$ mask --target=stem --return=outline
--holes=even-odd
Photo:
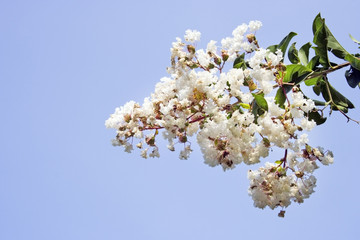
[[[340,64],[338,65],[330,68],[326,70],[319,72],[313,72],[304,79],[304,81],[312,78],[318,77],[322,75],[327,75],[327,74],[335,71],[345,67],[351,65],[350,62],[344,62],[346,63]]]
[[[349,117],[346,113],[341,110],[342,109],[337,108],[337,110],[341,113],[347,118],[347,122],[351,121],[350,120],[358,124],[360,124],[360,122]],[[330,101],[330,104],[334,104],[335,105],[334,101],[333,101],[329,86],[329,84],[327,78],[325,78],[326,85],[327,87],[327,91],[330,99],[329,103]]]
[[[190,124],[204,119],[209,116],[207,115],[205,116],[203,116],[199,118],[195,119],[191,121],[189,121]]]
[[[341,110],[339,109],[338,109],[340,112],[341,113],[347,118],[347,122],[351,121],[350,120],[358,124],[360,124],[360,122],[351,118],[345,113]]]
[[[283,160],[283,168],[286,168],[286,162],[288,150],[289,149],[285,149],[285,154]]]

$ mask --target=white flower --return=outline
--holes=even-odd
[[[252,32],[254,32],[260,29],[262,25],[263,24],[259,21],[250,21],[248,27],[249,25],[249,30]]]
[[[274,66],[278,65],[281,61],[283,59],[283,55],[280,49],[277,49],[275,53],[275,54],[269,51],[268,50],[268,54],[267,58],[271,61],[271,65]]]
[[[191,30],[189,29],[185,31],[184,39],[189,42],[193,43],[199,41],[200,41],[201,35],[201,33],[200,32],[196,30]]]
[[[148,148],[147,148],[141,151],[141,157],[142,157],[146,159],[147,158],[147,154]]]
[[[301,127],[306,130],[309,131],[311,131],[316,125],[315,121],[313,120],[309,121],[307,118],[303,118],[301,121]]]
[[[235,28],[237,29],[233,30],[232,35],[236,38],[238,38],[242,39],[244,34],[245,34],[246,30],[247,32],[248,26],[245,24],[243,24],[241,25]]]
[[[328,165],[333,163],[334,161],[333,155],[328,153],[329,154],[327,154],[323,157],[321,157],[319,158],[322,164],[324,165]]]
[[[155,147],[155,149],[154,147],[152,151],[149,155],[149,157],[155,158],[155,157],[159,158],[160,156],[159,152],[157,147]]]
[[[188,144],[180,153],[179,158],[182,160],[187,160],[189,158],[190,154],[192,151],[192,150]]]
[[[197,57],[199,62],[203,67],[207,67],[210,63],[211,57],[210,59],[210,55],[206,53],[203,49],[201,49],[197,51]]]
[[[217,42],[213,40],[212,40],[207,44],[207,48],[206,51],[209,52],[213,53],[215,54],[217,50],[216,42],[217,44]]]

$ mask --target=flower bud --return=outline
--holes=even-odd
[[[227,52],[228,51],[223,50],[221,51],[222,55],[222,60],[225,62],[228,60],[229,56]]]
[[[268,138],[263,138],[263,141],[262,139],[264,146],[269,148],[271,146],[270,142]]]
[[[220,65],[221,63],[221,58],[215,57],[214,60],[215,64]]]
[[[150,146],[155,146],[155,136],[151,136],[153,137],[147,137],[145,141],[146,141],[146,143]]]
[[[179,141],[182,143],[186,143],[187,141],[187,136],[182,134],[179,136]]]
[[[208,65],[208,69],[212,69],[216,66],[215,65],[211,63]]]

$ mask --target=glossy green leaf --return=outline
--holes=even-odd
[[[326,120],[328,118],[321,116],[322,115],[318,113],[320,112],[315,111],[317,112],[309,112],[307,115],[307,116],[309,120],[314,120],[317,125],[319,125],[323,124]]]
[[[319,61],[320,57],[318,56],[314,56],[306,66],[308,68],[314,70],[312,71],[316,70],[316,69],[320,63]]]
[[[353,67],[360,71],[360,59],[356,57],[351,54],[347,54],[345,57],[345,60],[349,61],[352,67]]]
[[[295,46],[296,44],[296,42],[294,42],[290,47],[288,53],[288,57],[291,63],[296,64],[300,63],[300,60],[298,55],[298,51]]]
[[[288,45],[293,37],[297,35],[298,34],[294,32],[290,32],[278,45],[278,47],[283,53],[284,55],[286,51],[286,50],[288,46]]]
[[[348,53],[340,44],[335,38],[326,25],[325,26],[327,32],[328,38],[327,37],[328,45],[328,50],[334,54],[337,57],[343,60]]]
[[[322,91],[324,88],[325,87],[326,89],[325,82],[321,80],[320,81],[319,80],[313,88],[314,93],[319,96]]]
[[[296,64],[291,64],[286,66],[286,73],[284,77],[283,82],[290,83],[294,83],[295,85],[299,83],[307,77],[307,76],[313,71],[305,66]]]
[[[325,23],[325,19],[321,17],[320,12],[316,17],[313,23],[314,41],[318,46],[321,50],[317,49],[323,54],[320,55],[320,63],[325,67],[329,67],[322,64],[324,63],[325,65],[325,61],[326,60],[321,57],[323,55],[325,56],[322,51],[324,50],[324,45],[326,45],[326,49],[331,52],[337,57],[342,59],[346,58],[345,57],[348,53],[340,44],[335,38]],[[321,44],[319,46],[319,43],[323,43]],[[316,40],[315,38],[316,35]]]
[[[286,50],[292,38],[298,34],[294,32],[290,32],[287,36],[283,38],[281,42],[277,45],[273,45],[268,47],[267,49],[274,53],[275,53],[277,49],[280,49],[285,56],[285,54]]]
[[[312,31],[313,29],[313,33],[314,35],[323,24],[323,21],[321,17],[321,16],[320,12],[315,18],[313,22]]]
[[[245,109],[250,109],[250,105],[245,103],[239,103],[239,105]]]
[[[276,94],[275,99],[275,103],[279,105],[282,108],[284,108],[284,104],[286,100],[286,95],[284,93],[283,89],[280,87],[279,87]]]
[[[325,102],[313,99],[314,104],[317,106],[324,106],[327,104]]]
[[[316,84],[322,77],[323,76],[319,76],[317,77],[308,79],[304,81],[305,85],[307,86],[311,86]]]
[[[278,48],[278,47],[277,43],[276,45],[272,45],[267,48],[269,50],[271,50],[269,51],[275,53]]]
[[[266,99],[264,98],[264,94],[256,94],[254,93],[252,94],[255,99],[256,102],[258,106],[262,109],[266,111],[268,111],[268,105]]]
[[[246,64],[244,59],[245,57],[245,53],[242,54],[236,58],[234,62],[233,67],[234,68],[238,69],[241,68],[245,69],[246,68]]]
[[[349,34],[350,38],[356,43],[360,45],[360,41],[356,40],[351,34]]]
[[[313,27],[315,24],[316,28],[316,32],[314,32],[314,36],[313,41],[317,46],[312,48],[314,49],[317,56],[319,56],[319,61],[321,65],[325,68],[329,68],[331,66],[330,65],[328,57],[328,50],[327,43],[328,45],[327,37],[328,37],[326,29],[324,20],[322,19],[315,19],[314,22]]]
[[[323,87],[321,90],[323,97],[327,102],[331,100],[332,98],[333,104],[332,102],[331,108],[334,110],[339,110],[339,109],[344,112],[348,112],[348,108],[352,109],[354,106],[352,102],[344,96],[328,83],[327,82],[328,86]],[[326,84],[324,80],[322,84],[322,85]],[[329,94],[329,90],[331,95],[331,99],[329,95]]]
[[[253,101],[252,106],[252,112],[255,117],[254,122],[254,123],[258,123],[257,122],[258,117],[264,114],[266,112],[260,107],[259,107],[256,101],[257,100]]]
[[[309,42],[305,44],[299,49],[298,56],[300,60],[303,65],[307,65],[309,62],[309,50],[311,46],[312,46],[310,42]]]

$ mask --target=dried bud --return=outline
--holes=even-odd
[[[286,211],[282,210],[278,213],[278,217],[280,217],[284,218],[285,216],[285,212]]]
[[[250,91],[253,91],[257,89],[257,86],[252,79],[248,79],[250,80],[247,80],[247,83]]]
[[[187,49],[189,53],[194,54],[195,52],[195,47],[191,45],[187,45]]]
[[[249,34],[246,36],[249,43],[251,43],[256,40],[256,38],[254,34]]]
[[[124,114],[124,121],[128,123],[131,121],[131,115],[130,114],[126,114],[125,116]]]
[[[258,42],[256,39],[255,35],[253,34],[249,34],[246,36],[249,43],[253,43],[255,46],[259,47]]]
[[[304,173],[300,171],[296,171],[295,173],[296,177],[301,178],[304,176]]]

